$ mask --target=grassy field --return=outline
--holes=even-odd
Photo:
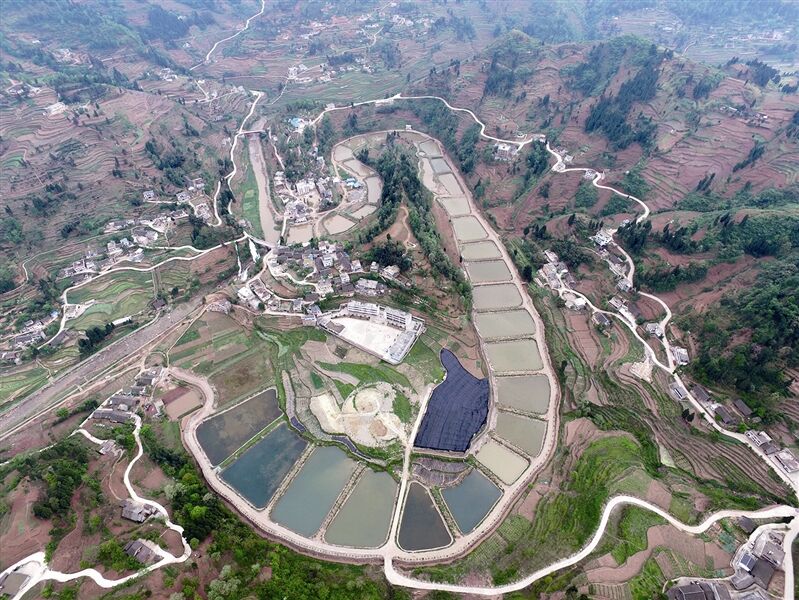
[[[666,596],[661,596],[661,590],[666,581],[666,579],[654,558],[650,557],[645,564],[641,572],[629,581],[629,587],[633,600],[651,600]]]
[[[645,550],[647,546],[647,532],[650,527],[665,523],[665,520],[649,511],[634,506],[624,507],[617,527],[614,546],[610,552],[619,565],[623,564],[629,557],[638,552]]]
[[[324,381],[316,372],[312,371],[310,375],[312,384],[316,390],[320,390],[324,388]]]
[[[408,398],[404,395],[398,392],[397,391],[392,407],[393,411],[400,420],[404,423],[410,422],[413,412],[411,404]]]
[[[385,382],[410,388],[412,387],[407,377],[392,368],[382,364],[375,366],[343,362],[335,364],[319,362],[320,367],[331,372],[342,372],[358,379],[360,383],[364,384]]]
[[[431,339],[425,344],[426,333],[423,337],[416,342],[406,357],[404,363],[413,367],[422,374],[426,382],[431,383],[442,381],[444,376],[444,371],[437,353],[432,350],[429,344],[433,343]]]
[[[249,140],[245,137],[243,151],[241,160],[245,161],[246,171],[246,178],[242,183],[238,195],[241,200],[242,217],[250,222],[254,234],[259,237],[263,237],[263,232],[260,217],[258,188],[252,165],[249,160]]]
[[[333,378],[333,381],[342,398],[345,399],[355,390],[355,386],[341,381],[337,379]]]

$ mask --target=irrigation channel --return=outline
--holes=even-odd
[[[542,444],[537,457],[524,458],[524,450],[513,444],[518,425],[510,418],[498,419],[500,408],[492,405],[491,432],[476,442],[476,458],[499,482],[505,491],[482,523],[444,548],[418,552],[402,549],[398,544],[404,499],[412,493],[422,508],[427,502],[410,484],[411,452],[432,390],[425,392],[405,450],[397,500],[392,507],[388,539],[380,548],[344,547],[316,538],[312,540],[291,528],[302,529],[289,514],[285,525],[272,522],[223,482],[197,442],[196,429],[213,411],[213,392],[205,379],[186,372],[181,377],[200,387],[206,399],[202,408],[191,417],[183,435],[184,443],[200,461],[204,476],[218,493],[236,505],[246,518],[289,546],[331,559],[358,562],[383,561],[385,577],[392,584],[414,588],[493,596],[519,590],[558,570],[573,565],[589,555],[599,543],[614,509],[631,504],[658,514],[683,532],[699,535],[720,519],[747,516],[754,518],[793,518],[784,538],[785,600],[793,599],[792,543],[799,533],[799,510],[786,505],[754,511],[721,511],[709,516],[701,525],[688,526],[655,505],[631,496],[614,496],[605,507],[596,534],[581,551],[508,585],[480,587],[419,580],[399,572],[396,566],[450,560],[466,553],[482,535],[502,522],[504,504],[508,504],[554,450],[557,428],[557,391],[543,338],[543,325],[504,246],[476,208],[458,172],[447,163],[437,141],[414,132],[410,136],[418,136],[417,155],[424,182],[449,215],[453,230],[466,260],[466,269],[475,288],[474,315],[482,349],[490,365],[492,388],[498,392],[498,405],[518,409],[512,390],[532,380],[549,395],[547,407],[539,399],[525,403],[539,416],[546,414]],[[23,564],[32,576],[24,590],[43,580],[68,581],[87,576],[106,589],[125,583],[142,572],[111,581],[92,568],[69,574],[49,570],[41,551],[7,568],[6,573]],[[333,454],[305,450],[288,479],[311,480],[313,474],[327,468],[338,482],[343,481],[350,467]],[[139,432],[142,421],[137,418],[134,436],[139,450],[123,476],[130,497],[153,506],[165,518],[167,527],[181,534],[185,551],[179,558],[162,551],[160,561],[146,568],[146,572],[187,559],[191,551],[179,525],[172,524],[163,505],[139,497],[130,484],[129,473],[143,453]],[[391,97],[324,109],[313,121],[314,125],[329,111],[348,110],[353,106],[390,103],[395,100],[439,100],[452,111],[466,113],[479,125],[482,138],[523,148],[535,138],[507,140],[487,135],[485,124],[469,109],[456,107],[437,96],[405,96],[399,93]],[[600,310],[585,298],[592,312],[603,312],[621,321],[643,345],[647,359],[685,388],[672,360],[668,336],[662,338],[668,364],[661,363],[624,314]],[[749,446],[797,493],[799,478],[793,479],[779,469],[745,436],[722,428],[690,392],[686,398],[717,432]],[[648,218],[650,210],[642,200],[600,183],[605,174],[589,168],[566,168],[562,155],[546,144],[557,163],[551,169],[557,173],[593,171],[592,185],[621,196],[643,207],[638,223]],[[225,177],[229,180],[238,171],[233,154],[239,137],[247,133],[244,126],[265,93],[254,90],[254,102],[234,137],[230,152],[234,170]],[[451,491],[449,496],[460,527],[467,531],[476,518]],[[263,0],[260,11],[248,18],[243,29],[215,43],[201,64],[207,63],[219,45],[243,32],[266,8]],[[656,296],[645,294],[663,307],[665,315],[660,324],[665,332],[672,315],[667,305]],[[219,181],[213,200],[217,226],[222,224],[217,202],[223,181]],[[512,339],[497,339],[491,331],[522,331]],[[627,277],[632,282],[635,265],[627,253],[623,253],[630,268]],[[244,237],[258,245],[271,246],[247,232]],[[487,489],[485,482],[471,481],[469,486]],[[94,442],[88,432],[81,433]],[[494,265],[479,262],[494,260]]]

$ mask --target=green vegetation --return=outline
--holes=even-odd
[[[593,186],[591,182],[587,181],[582,181],[579,186],[574,198],[576,208],[589,208],[595,205],[598,199],[598,195],[597,188]]]
[[[785,371],[799,365],[799,297],[795,294],[799,286],[799,266],[788,261],[780,261],[774,264],[764,265],[754,285],[737,293],[723,298],[719,305],[709,312],[701,315],[685,316],[683,320],[699,338],[701,343],[700,354],[690,367],[693,374],[704,383],[720,384],[732,387],[744,395],[744,399],[756,413],[768,423],[780,417],[776,410],[778,398],[789,395],[789,381],[785,376]],[[741,336],[742,331],[748,332],[748,336]]]
[[[629,586],[633,600],[665,600],[666,596],[661,591],[666,581],[666,577],[663,574],[654,557],[650,557],[645,564],[641,572],[630,581]]]
[[[333,378],[333,381],[339,393],[344,400],[355,390],[356,386],[348,383],[343,382],[337,379]]]
[[[112,334],[115,328],[114,323],[106,323],[104,327],[93,327],[85,331],[85,337],[79,339],[78,342],[79,349],[81,356],[87,356],[93,353],[106,337]]]
[[[643,117],[639,112],[633,128],[626,120],[635,102],[646,102],[654,98],[657,92],[657,84],[660,73],[659,66],[664,58],[670,51],[663,55],[659,54],[656,46],[652,43],[647,57],[640,69],[630,80],[624,82],[614,96],[602,96],[597,103],[593,105],[585,122],[585,131],[589,133],[596,131],[602,132],[611,142],[615,149],[624,149],[634,142],[638,142],[643,148],[649,148],[657,128],[650,118]]]
[[[122,546],[118,540],[112,538],[100,544],[98,551],[97,558],[98,562],[105,567],[118,572],[131,570],[136,571],[144,567],[137,559],[126,554]]]
[[[250,141],[245,136],[245,150],[242,155],[247,159],[246,179],[241,185],[239,192],[241,203],[242,216],[250,223],[254,234],[259,237],[263,237],[263,232],[260,218],[259,197],[257,182],[254,172],[255,166],[249,160],[249,155],[248,150]],[[253,143],[260,144],[260,141],[256,139]]]
[[[314,371],[311,371],[310,376],[312,384],[316,390],[324,389],[324,382],[320,376]]]
[[[383,188],[376,223],[360,232],[359,237],[362,243],[368,242],[391,225],[396,219],[400,204],[404,201],[408,207],[409,215],[408,222],[426,257],[436,273],[452,282],[468,307],[471,301],[471,288],[462,271],[454,265],[444,250],[434,219],[431,214],[432,200],[430,192],[423,187],[416,166],[416,160],[404,152],[398,151],[391,143],[389,148],[381,154],[374,167],[383,179]]]
[[[393,403],[392,409],[395,415],[404,423],[409,423],[413,413],[410,401],[405,395],[397,391]]]
[[[384,364],[380,364],[373,366],[364,364],[348,363],[344,362],[336,364],[322,362],[318,362],[319,366],[324,369],[331,372],[339,372],[347,374],[359,380],[360,384],[367,384],[385,382],[411,389],[412,385],[406,376],[400,373],[394,369]]]
[[[661,517],[647,510],[633,506],[623,508],[617,527],[616,538],[618,538],[613,547],[611,554],[619,565],[623,564],[629,557],[638,552],[645,550],[647,546],[647,532],[650,527],[666,523]]]
[[[411,366],[420,372],[424,377],[426,382],[437,382],[443,380],[444,374],[444,370],[439,358],[438,353],[434,352],[424,340],[424,335],[423,338],[418,340],[414,345],[404,360],[405,364]]]
[[[190,328],[179,338],[175,344],[175,347],[191,342],[200,338],[200,334],[198,330],[194,328]]]
[[[49,559],[64,536],[75,527],[75,516],[71,508],[72,497],[87,477],[87,468],[89,457],[88,449],[76,438],[69,437],[40,452],[24,455],[17,455],[0,468],[0,480],[5,480],[7,475],[16,470],[20,478],[26,478],[43,487],[43,491],[33,505],[33,515],[40,519],[52,520],[53,524],[45,553]],[[95,493],[101,495],[97,486]]]

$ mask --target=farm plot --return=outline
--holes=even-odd
[[[199,442],[212,464],[217,465],[233,454],[236,450],[280,416],[281,412],[277,402],[277,397],[274,388],[260,393],[248,400],[218,415],[213,416],[200,424],[197,430],[197,437]]]
[[[92,299],[96,302],[79,317],[69,323],[70,327],[80,331],[91,327],[104,324],[113,320],[142,312],[154,298],[152,279],[150,273],[130,272],[120,272],[108,275],[68,293],[67,298],[70,303],[86,303]]]
[[[203,320],[199,320],[183,335],[170,353],[170,360],[173,364],[207,376],[218,392],[220,406],[228,405],[274,384],[274,368],[272,363],[276,353],[274,345],[270,344],[270,339],[248,331],[231,318],[218,313],[206,313]]]

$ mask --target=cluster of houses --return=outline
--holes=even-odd
[[[315,178],[310,174],[295,183],[293,191],[286,179],[283,171],[277,171],[273,178],[274,189],[284,204],[285,208],[284,218],[297,223],[307,222],[309,215],[309,204],[318,200],[321,207],[333,204],[333,187],[341,182],[337,178],[322,176]],[[320,156],[316,158],[321,167],[324,167],[324,158]]]
[[[237,297],[240,302],[254,310],[259,310],[261,304],[271,310],[281,310],[280,303],[281,299],[271,293],[266,287],[261,279],[256,277],[245,286],[237,290]],[[229,314],[230,310],[230,302],[213,307],[209,306],[209,310]],[[293,305],[290,310],[293,310]]]
[[[90,274],[95,274],[109,269],[119,262],[127,261],[139,264],[144,258],[144,250],[138,245],[145,246],[156,240],[158,236],[157,232],[141,228],[135,228],[132,233],[132,240],[125,237],[119,240],[108,241],[103,252],[91,246],[88,247],[84,257],[59,270],[56,279],[72,278],[88,278]],[[72,280],[78,283],[78,279]]]
[[[613,240],[611,231],[603,227],[594,235],[589,238],[598,246],[597,252],[600,257],[606,261],[611,271],[617,280],[616,287],[622,292],[627,293],[633,291],[633,287],[628,274],[628,267],[626,261],[620,256],[614,252],[610,252],[607,247]],[[629,223],[628,219],[623,224]]]
[[[547,287],[555,291],[565,288],[567,289],[572,288],[576,285],[576,281],[569,271],[567,266],[564,262],[560,261],[556,253],[547,249],[544,253],[547,261],[538,272],[540,285]]]
[[[765,530],[752,541],[741,547],[734,558],[732,563],[735,569],[735,573],[729,580],[732,587],[738,591],[746,590],[755,585],[767,591],[776,570],[781,567],[785,557],[785,553],[782,547],[784,536],[781,532]],[[756,524],[747,518],[743,518],[738,522],[742,528],[749,533],[755,532]]]
[[[144,404],[150,396],[153,388],[160,378],[163,370],[157,366],[139,374],[135,379],[133,385],[114,394],[92,413],[92,419],[107,421],[113,423],[127,423],[133,420],[136,410]]]
[[[0,361],[5,362],[13,362],[17,360],[19,356],[19,350],[21,350],[46,339],[45,330],[49,325],[59,318],[59,311],[52,311],[47,318],[40,320],[30,320],[24,323],[21,330],[9,338],[11,346],[14,350],[9,350],[3,351],[0,355]]]
[[[680,583],[670,588],[665,594],[671,600],[754,600],[767,600],[770,596],[767,591],[777,570],[781,568],[786,556],[783,548],[784,534],[767,528],[753,539],[748,541],[738,549],[731,563],[735,572],[731,577],[720,580],[696,580]],[[757,524],[746,516],[738,519],[738,525],[749,536],[757,530]]]
[[[740,424],[755,425],[761,422],[760,418],[756,416],[748,405],[740,398],[735,399],[728,404],[714,400],[709,392],[702,385],[695,384],[690,389],[691,395],[707,410],[712,414],[718,423],[729,429],[736,429]],[[790,449],[781,447],[763,430],[749,429],[744,433],[748,439],[767,456],[771,457],[775,464],[789,475],[799,472],[799,461]],[[670,385],[669,390],[673,398],[682,404],[688,395],[684,387],[675,382]]]
[[[384,295],[387,290],[386,285],[371,278],[360,278],[353,282],[353,276],[363,274],[378,275],[388,281],[399,281],[400,269],[397,265],[381,266],[374,261],[366,269],[357,258],[352,260],[341,244],[322,240],[317,247],[296,248],[281,246],[274,248],[267,258],[269,268],[272,275],[279,278],[285,276],[289,270],[304,274],[304,281],[315,285],[317,297],[321,298],[333,295],[351,297],[356,293],[372,297]]]

